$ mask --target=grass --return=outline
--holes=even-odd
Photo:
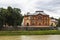
[[[60,31],[58,30],[43,30],[45,31],[41,30],[43,31],[39,30],[41,31],[0,31],[0,36],[11,36],[22,35],[60,35]]]

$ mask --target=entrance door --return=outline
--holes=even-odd
[[[29,23],[27,23],[27,26],[29,26]]]

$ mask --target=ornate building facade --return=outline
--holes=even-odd
[[[36,12],[32,14],[28,12],[25,16],[24,14],[24,26],[49,26],[50,24],[50,19],[49,15],[46,14],[42,11],[36,11]]]

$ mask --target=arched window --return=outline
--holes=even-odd
[[[43,18],[41,16],[37,16],[39,17],[37,18],[41,20]]]
[[[38,24],[41,25],[41,23]]]
[[[53,26],[53,23],[50,25]]]

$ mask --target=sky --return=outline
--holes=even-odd
[[[8,8],[6,7],[10,6],[14,8],[15,7],[16,8],[20,8],[22,12],[20,13],[24,15],[25,14],[28,12],[34,12],[38,10],[42,10],[43,11],[47,14],[51,16],[51,17],[58,18],[60,17],[60,0],[0,0],[0,8],[3,7],[4,8]]]

